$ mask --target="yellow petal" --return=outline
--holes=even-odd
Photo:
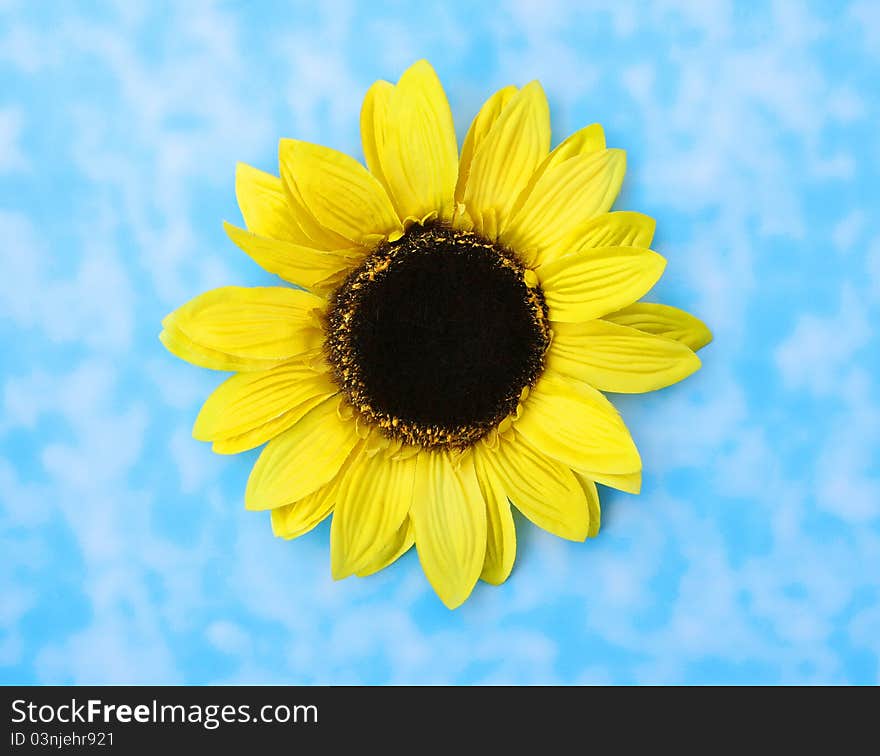
[[[383,80],[377,80],[367,91],[361,108],[360,121],[361,140],[367,166],[370,171],[383,185],[387,186],[380,157],[385,148],[386,130],[388,119],[388,109],[394,87],[390,82]]]
[[[334,507],[338,485],[339,475],[334,480],[298,501],[275,508],[271,510],[271,521],[273,532],[276,536],[288,539],[293,539],[308,532],[330,515]]]
[[[595,123],[582,128],[568,137],[553,150],[536,172],[538,178],[548,169],[555,167],[572,158],[602,151],[606,149],[606,142],[603,128],[600,124]]]
[[[282,183],[298,224],[306,238],[304,245],[326,250],[347,249],[352,245],[353,241],[320,223],[305,201],[302,193],[294,182],[286,180],[282,159],[280,159],[281,165]],[[280,155],[285,149],[285,140],[281,140],[279,146]]]
[[[576,379],[584,381],[603,391],[623,393],[638,393],[656,390],[680,381],[697,370],[701,363],[692,350],[680,343],[602,320],[594,320],[581,323],[555,323],[553,327],[553,339],[547,354],[547,367]]]
[[[702,321],[687,312],[671,306],[659,304],[638,302],[618,311],[604,316],[604,320],[677,341],[696,351],[702,348],[712,341],[712,333]]]
[[[560,322],[576,322],[594,319],[632,303],[646,293],[661,278],[666,262],[664,258],[651,250],[632,247],[609,247],[592,250],[585,255],[569,255],[540,266],[538,273],[552,320]]]
[[[193,436],[199,440],[221,442],[214,450],[222,453],[234,453],[255,447],[273,438],[293,425],[315,406],[336,393],[338,389],[326,373],[319,372],[303,362],[290,362],[266,371],[241,373],[231,377],[217,388],[203,405],[193,429]]]
[[[228,371],[246,371],[267,369],[278,364],[278,360],[243,358],[208,349],[195,343],[179,330],[172,325],[168,325],[159,335],[159,339],[172,354],[192,364],[209,369]]]
[[[452,219],[453,197],[458,165],[458,153],[452,114],[443,88],[434,70],[427,61],[420,60],[408,69],[390,93],[383,86],[372,94],[368,108],[372,113],[373,139],[381,171],[374,173],[384,184],[401,220],[421,222],[430,217],[439,217],[444,220]]]
[[[474,447],[474,464],[478,482],[487,508],[487,545],[484,563],[480,578],[490,584],[499,585],[507,579],[515,562],[516,550],[516,532],[510,504],[505,490],[500,479],[487,467],[483,458],[492,452],[480,443]]]
[[[642,475],[641,471],[625,474],[614,474],[590,472],[589,471],[584,474],[596,482],[606,486],[632,494],[639,494],[641,489],[642,479]]]
[[[305,207],[319,224],[332,232],[357,244],[371,246],[384,239],[396,240],[402,235],[403,229],[385,190],[376,178],[359,163],[348,155],[322,146],[296,140],[284,139],[280,143],[279,154],[282,178],[291,192]]]
[[[167,331],[177,331],[202,350],[232,356],[250,365],[242,369],[262,369],[320,347],[323,342],[323,334],[312,313],[325,307],[326,301],[305,291],[278,287],[224,287],[206,292],[196,297],[166,317],[162,324]],[[190,359],[197,364],[204,364],[194,359]]]
[[[519,90],[514,86],[508,86],[493,94],[484,104],[472,122],[464,140],[459,161],[459,174],[455,191],[455,198],[457,204],[463,202],[465,190],[470,172],[473,156],[482,144],[486,136],[509,101]]]
[[[583,491],[570,469],[564,464],[536,450],[519,434],[514,434],[513,440],[500,439],[496,448],[491,450],[484,445],[477,448],[474,455],[480,459],[478,470],[483,476],[492,477],[518,510],[537,526],[553,534],[570,540],[583,541],[587,535],[589,523],[589,515]]]
[[[545,247],[535,258],[535,265],[541,265],[572,254],[588,254],[591,249],[618,246],[648,248],[653,238],[656,222],[648,216],[640,213],[628,211],[614,211],[599,215],[578,226],[566,237]]]
[[[599,533],[601,522],[601,511],[599,495],[594,481],[576,472],[575,476],[581,486],[586,499],[589,512],[589,525],[587,537],[594,537]]]
[[[605,150],[606,146],[604,131],[600,124],[592,124],[572,134],[553,150],[536,169],[525,188],[519,195],[511,211],[511,217],[515,216],[526,201],[532,194],[537,183],[549,169],[554,168],[572,158]]]
[[[298,245],[312,246],[310,239],[303,231],[297,220],[281,179],[243,163],[238,163],[236,167],[236,179],[235,190],[241,212],[248,229],[257,236],[285,241]]]
[[[591,249],[615,246],[624,246],[648,248],[652,242],[656,226],[655,220],[649,216],[634,211],[616,211],[602,214],[588,221],[574,231],[571,237],[572,247],[569,252],[584,252]]]
[[[548,369],[543,374],[524,402],[523,413],[513,426],[535,449],[581,472],[596,471],[613,474],[634,472],[642,469],[639,454],[626,427],[612,404],[597,389],[561,376]]]
[[[543,260],[547,250],[551,250],[587,220],[608,211],[619,193],[625,171],[625,154],[622,150],[609,149],[573,157],[547,169],[502,231],[501,240],[505,245],[519,252],[527,262]]]
[[[374,559],[367,563],[355,573],[359,577],[365,577],[380,571],[394,562],[410,549],[415,544],[415,537],[411,519],[407,518],[390,541],[383,547],[377,551]]]
[[[543,89],[537,81],[533,81],[512,96],[474,153],[464,193],[464,204],[477,232],[492,240],[496,238],[519,194],[527,185],[534,172],[548,154],[550,141],[550,126],[549,109]]]
[[[342,420],[339,415],[340,399],[331,397],[310,411],[292,427],[268,443],[260,455],[249,477],[245,497],[246,508],[254,510],[272,509],[304,498],[334,478],[358,441],[354,420]]]
[[[331,527],[331,566],[334,579],[341,579],[358,571],[375,562],[384,548],[396,534],[407,517],[412,503],[416,468],[416,458],[393,461],[380,454],[361,454],[352,464],[344,480],[340,485],[337,502]]]
[[[446,452],[420,452],[417,456],[418,464],[411,517],[414,525],[417,551],[424,571],[433,588],[446,606],[452,610],[462,604],[470,594],[480,575],[484,562],[487,540],[486,510],[471,460],[466,460],[457,468]]]
[[[342,273],[348,272],[362,260],[366,250],[361,247],[334,252],[318,250],[310,247],[257,235],[224,222],[224,229],[232,241],[266,271],[277,275],[289,282],[313,290],[319,288],[322,283]]]

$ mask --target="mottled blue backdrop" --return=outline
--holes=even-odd
[[[869,0],[847,3],[572,2],[422,3],[107,2],[52,3],[0,0],[0,497],[0,681],[52,683],[745,683],[876,683],[880,674],[880,384],[876,325],[880,316],[880,143],[880,4]],[[254,453],[222,458],[189,436],[200,403],[222,376],[179,362],[157,340],[161,316],[195,294],[216,285],[273,282],[225,238],[220,221],[239,219],[232,184],[237,159],[274,171],[278,137],[295,136],[359,154],[358,115],[362,95],[375,78],[393,79],[420,56],[432,60],[446,85],[461,137],[483,98],[502,85],[540,78],[551,100],[555,139],[594,120],[604,123],[610,145],[628,149],[629,174],[618,207],[645,211],[659,220],[655,246],[670,262],[656,297],[700,314],[716,332],[699,374],[670,390],[618,402],[645,458],[644,491],[639,498],[604,489],[603,533],[585,545],[561,541],[519,521],[519,560],[511,579],[501,589],[480,585],[462,610],[447,612],[426,584],[413,552],[378,577],[335,583],[330,579],[327,525],[294,543],[273,539],[266,514],[245,512],[241,498]]]

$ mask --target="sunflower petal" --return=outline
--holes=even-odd
[[[591,124],[566,138],[563,142],[551,151],[534,172],[525,188],[521,191],[510,212],[510,218],[515,217],[528,199],[532,195],[536,185],[542,178],[548,170],[555,168],[572,158],[605,150],[606,146],[604,131],[600,124]]]
[[[577,227],[567,236],[545,247],[535,258],[535,264],[539,266],[569,255],[579,254],[589,255],[592,249],[618,246],[648,248],[652,241],[656,225],[654,219],[646,215],[630,211],[613,211],[596,216]]]
[[[480,575],[484,563],[487,541],[486,506],[481,494],[472,463],[468,459],[457,468],[445,452],[422,452],[417,455],[418,464],[414,497],[411,513],[419,558],[429,582],[447,607],[453,609],[462,604],[470,594]]]
[[[264,370],[278,364],[278,360],[243,358],[214,350],[208,349],[194,342],[186,335],[172,325],[166,325],[159,337],[162,344],[173,354],[179,358],[195,365],[213,370],[230,371],[241,371]]]
[[[474,155],[481,145],[497,119],[509,101],[519,90],[514,86],[508,86],[493,94],[484,104],[470,126],[463,143],[459,161],[459,175],[455,190],[455,198],[457,204],[463,202],[465,190],[468,180]]]
[[[340,399],[331,397],[310,411],[292,427],[269,442],[260,455],[251,472],[246,489],[245,502],[247,508],[253,510],[272,509],[304,498],[334,478],[359,440],[355,430],[355,422],[341,419],[339,415]]]
[[[592,124],[572,134],[549,153],[532,175],[527,185],[519,195],[511,211],[511,217],[515,216],[524,203],[532,193],[537,183],[549,169],[557,167],[572,158],[605,150],[606,146],[604,131],[600,124]]]
[[[236,195],[241,212],[248,230],[257,236],[284,241],[299,245],[312,246],[309,238],[303,231],[297,220],[281,179],[243,163],[238,163],[236,167],[235,188]]]
[[[369,107],[373,115],[374,133],[381,133],[383,138],[375,140],[376,152],[381,169],[377,175],[385,186],[401,220],[421,222],[432,216],[447,220],[451,219],[454,206],[453,198],[458,166],[458,153],[452,114],[444,91],[435,71],[428,62],[421,59],[407,70],[383,103],[378,100],[388,91],[383,88],[375,92]],[[377,127],[383,118],[385,122]]]
[[[295,502],[281,506],[271,510],[271,522],[274,535],[287,539],[293,539],[310,531],[332,513],[336,498],[339,476],[307,496]]]
[[[589,515],[583,491],[569,468],[564,464],[536,450],[518,433],[512,440],[500,439],[495,450],[479,449],[483,473],[493,478],[518,510],[537,526],[553,534],[569,540],[582,541],[586,538],[589,524]]]
[[[514,565],[516,553],[516,533],[510,503],[501,481],[486,464],[484,456],[494,453],[484,446],[479,444],[474,447],[474,464],[478,482],[487,508],[487,545],[484,563],[480,578],[490,584],[499,585],[507,579]]]
[[[296,140],[282,139],[279,151],[282,179],[295,198],[302,203],[320,225],[341,237],[361,245],[370,246],[384,239],[396,240],[403,234],[403,229],[386,192],[379,181],[354,159],[340,152],[318,145]]]
[[[537,270],[546,298],[551,320],[559,322],[576,322],[594,319],[632,303],[647,292],[659,279],[665,267],[665,258],[650,250],[632,247],[609,247],[592,250],[588,255],[569,255],[543,265]]]
[[[638,393],[656,390],[680,381],[699,369],[701,363],[695,353],[681,343],[602,320],[594,320],[581,323],[556,323],[553,327],[553,339],[547,354],[547,366],[560,373],[585,382],[603,391],[623,393]]]
[[[464,204],[477,232],[490,239],[497,238],[498,231],[505,224],[511,208],[537,168],[548,154],[550,141],[550,126],[549,109],[543,89],[537,81],[532,81],[512,96],[474,153],[464,193]]]
[[[262,369],[320,347],[323,341],[322,331],[317,326],[312,313],[325,307],[326,301],[305,291],[276,287],[236,287],[230,286],[212,290],[199,295],[166,317],[162,326],[173,335],[171,342],[163,341],[172,351],[180,344],[173,339],[179,334],[208,355],[218,353],[238,359],[244,366],[238,369]],[[178,355],[189,361],[211,367],[210,359],[201,360],[200,352]]]
[[[354,573],[359,577],[366,577],[380,571],[394,562],[409,550],[415,544],[415,537],[411,519],[407,518],[390,541],[376,553],[375,557]]]
[[[280,158],[282,180],[284,188],[295,217],[306,239],[303,245],[325,250],[347,249],[352,246],[352,241],[322,224],[315,216],[307,204],[300,189],[294,182],[286,180],[284,175],[283,158]],[[285,150],[284,139],[279,146],[279,155]]]
[[[224,229],[231,240],[265,270],[276,275],[289,282],[310,289],[315,289],[323,282],[339,274],[351,270],[365,254],[364,248],[354,248],[333,252],[317,250],[311,247],[254,234],[224,222]]]
[[[377,560],[385,546],[391,541],[407,517],[412,503],[416,468],[416,457],[392,462],[381,454],[370,455],[363,454],[352,462],[349,472],[341,484],[331,527],[331,566],[334,579],[341,579],[364,568]]]
[[[568,137],[555,148],[536,172],[538,178],[547,170],[555,167],[572,158],[584,155],[600,152],[606,149],[606,141],[604,131],[600,124],[594,123],[582,128]]]
[[[570,238],[572,243],[570,251],[583,253],[590,249],[615,246],[624,246],[649,248],[653,239],[656,227],[656,221],[648,215],[632,211],[615,211],[602,214],[591,219],[576,229]],[[566,253],[560,252],[560,256]]]
[[[667,305],[639,302],[612,313],[602,316],[604,320],[632,328],[679,342],[695,351],[702,348],[712,341],[712,333],[704,323],[694,316],[680,309]]]
[[[617,474],[586,472],[585,476],[596,482],[609,487],[632,494],[639,494],[641,489],[642,481],[642,474],[640,470],[635,472],[624,474]]]
[[[327,374],[316,371],[308,365],[300,362],[288,362],[266,371],[240,373],[229,378],[214,391],[202,407],[193,429],[193,436],[201,441],[226,442],[220,444],[220,453],[235,453],[257,446],[274,437],[293,425],[315,406],[336,393],[338,389]]]
[[[589,478],[578,473],[573,473],[581,486],[586,499],[589,512],[589,525],[587,536],[591,538],[596,536],[600,530],[601,520],[601,509],[599,495],[594,481]]]
[[[581,154],[547,168],[502,231],[500,241],[521,253],[527,261],[542,262],[547,251],[555,247],[585,221],[610,209],[621,187],[625,171],[625,153],[621,150],[607,149],[602,151]]]
[[[641,469],[641,460],[629,432],[612,404],[596,389],[561,376],[548,368],[525,400],[522,414],[513,426],[536,450],[582,472],[595,471],[614,474],[635,472]]]
[[[370,172],[384,185],[388,186],[382,166],[381,156],[384,151],[388,118],[388,110],[394,87],[390,82],[383,80],[377,80],[367,91],[361,108],[360,121],[361,140],[366,164]]]

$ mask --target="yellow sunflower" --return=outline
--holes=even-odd
[[[517,542],[511,504],[536,525],[563,538],[581,541],[600,529],[599,483],[637,494],[641,485],[641,458],[620,416],[602,392],[648,392],[677,382],[700,368],[696,351],[712,339],[706,325],[678,308],[639,302],[664,272],[665,260],[650,248],[655,221],[636,212],[609,212],[624,179],[625,152],[607,148],[601,126],[586,126],[552,150],[548,103],[539,82],[504,88],[489,98],[473,121],[459,153],[450,107],[435,70],[424,60],[407,69],[396,85],[380,80],[368,90],[360,117],[366,166],[332,149],[287,138],[279,143],[280,178],[239,164],[235,189],[247,229],[224,225],[233,242],[268,271],[299,287],[223,287],[198,296],[165,318],[161,340],[172,353],[198,366],[236,372],[207,399],[192,433],[220,453],[233,454],[268,442],[252,470],[244,499],[249,510],[270,510],[275,535],[294,539],[331,515],[331,569],[335,578],[375,573],[415,545],[424,571],[441,600],[452,609],[466,600],[479,578],[497,585],[509,577]]]

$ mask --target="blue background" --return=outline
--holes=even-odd
[[[876,3],[561,3],[323,3],[51,3],[0,3],[0,497],[0,678],[3,682],[114,683],[292,682],[297,683],[876,683],[880,674],[880,410],[876,326],[880,313],[880,143],[880,6]],[[360,155],[358,115],[362,95],[375,78],[394,79],[419,56],[431,59],[446,85],[461,137],[482,100],[500,86],[540,78],[551,100],[555,141],[588,122],[603,122],[611,146],[627,148],[630,170],[618,207],[645,211],[659,220],[655,246],[670,262],[654,298],[693,310],[716,332],[700,374],[669,390],[617,402],[643,452],[645,485],[639,498],[605,489],[601,537],[584,544],[565,543],[518,521],[520,545],[516,571],[501,589],[480,585],[464,608],[449,613],[431,593],[413,552],[378,577],[334,583],[329,577],[328,526],[290,543],[272,538],[267,515],[243,510],[243,489],[255,453],[223,458],[189,437],[198,406],[222,376],[181,363],[161,349],[157,336],[162,315],[208,287],[272,282],[223,236],[221,219],[239,220],[232,184],[237,159],[274,171],[278,137],[296,136]]]

